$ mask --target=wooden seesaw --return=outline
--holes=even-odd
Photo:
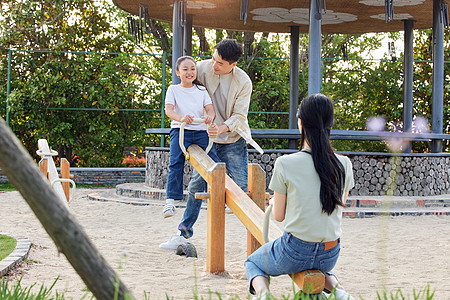
[[[192,145],[188,147],[186,157],[191,164],[209,185],[209,189],[207,205],[207,251],[206,262],[208,271],[215,274],[224,272],[225,250],[225,202],[247,229],[247,254],[249,255],[265,243],[263,234],[264,220],[266,177],[265,173],[258,164],[248,164],[248,184],[249,196],[226,174],[225,163],[215,163],[199,145]],[[290,275],[303,292],[313,294],[321,293],[324,289],[325,277],[320,270],[308,270]],[[283,234],[282,230],[275,225],[268,224],[268,239],[274,240]]]
[[[76,189],[76,185],[74,181],[70,179],[70,165],[66,158],[62,158],[60,163],[61,167],[61,176],[59,176],[54,162],[52,157],[58,155],[58,152],[50,149],[48,145],[47,140],[43,139],[38,139],[38,149],[40,149],[35,152],[42,158],[39,162],[39,166],[40,170],[49,181],[52,187],[60,199],[68,208],[73,198],[73,192],[74,191],[70,192],[70,184],[72,184],[72,189],[75,190]]]

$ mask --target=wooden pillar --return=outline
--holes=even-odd
[[[207,270],[211,273],[220,273],[225,271],[224,263],[225,247],[225,182],[226,168],[224,163],[217,163],[209,172],[211,176],[210,193],[210,197],[207,203]]]
[[[39,162],[39,168],[42,174],[48,179],[48,163],[47,158],[42,158]]]
[[[66,179],[70,179],[70,165],[67,159],[66,158],[62,158],[61,161],[61,178]],[[62,186],[67,202],[69,202],[70,196],[70,183],[68,182],[61,182]]]
[[[248,190],[250,194],[250,197],[257,205],[262,211],[265,211],[265,195],[266,179],[266,175],[264,171],[259,164],[248,164]],[[247,230],[247,255],[249,255],[261,246],[261,245],[253,235]]]

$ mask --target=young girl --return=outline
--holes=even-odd
[[[171,118],[170,145],[170,161],[166,192],[166,204],[163,210],[164,217],[172,217],[175,213],[175,208],[174,199],[183,200],[183,171],[185,162],[185,158],[179,144],[179,133],[182,122],[186,122],[184,133],[184,145],[186,149],[192,144],[196,144],[204,149],[208,146],[209,138],[206,129],[206,124],[210,124],[214,120],[215,114],[213,106],[209,95],[206,89],[197,79],[197,75],[196,64],[193,58],[189,56],[182,56],[177,61],[175,66],[177,75],[180,79],[181,83],[177,85],[172,85],[168,88],[165,101],[165,112],[167,116]],[[213,146],[209,154],[215,161],[219,161]],[[204,118],[206,123],[193,123],[194,118]],[[204,111],[206,111],[206,115],[204,117]]]
[[[334,153],[329,140],[330,131],[333,124],[333,105],[329,98],[321,94],[314,94],[305,98],[302,102],[297,113],[299,130],[301,134],[300,152],[278,158],[275,163],[273,175],[269,186],[274,192],[274,200],[272,213],[275,220],[284,222],[284,235],[274,241],[265,244],[247,258],[245,263],[246,275],[250,283],[250,293],[258,295],[252,299],[270,299],[268,276],[277,276],[283,274],[290,274],[310,269],[318,269],[326,273],[325,289],[329,291],[334,290],[336,299],[354,299],[338,283],[336,278],[331,272],[337,261],[340,250],[340,244],[342,211],[349,191],[354,185],[351,161],[348,158]]]

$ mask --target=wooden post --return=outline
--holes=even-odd
[[[39,162],[39,168],[42,174],[48,179],[48,163],[47,158],[42,158]]]
[[[62,158],[61,161],[60,166],[61,164],[61,178],[66,179],[70,179],[70,165],[67,159],[66,158]],[[61,182],[62,186],[67,202],[69,202],[70,196],[70,183],[68,182]]]
[[[62,203],[64,203],[68,208],[68,202],[64,193],[61,182],[57,181],[59,177],[55,164],[53,160],[53,155],[52,151],[48,145],[47,140],[43,139],[39,139],[38,142],[39,154],[43,158],[47,158],[48,170],[47,176],[52,186]]]
[[[250,197],[262,211],[265,211],[265,197],[266,177],[264,171],[259,164],[248,164],[248,190],[250,194]],[[249,255],[261,246],[261,245],[253,235],[247,230],[247,255]]]
[[[264,214],[262,211],[234,181],[227,175],[225,175],[225,183],[226,203],[235,215],[262,245],[264,242],[262,231],[264,220]],[[191,155],[189,161],[210,186],[213,184],[212,172],[210,171],[215,165],[214,161],[197,145],[191,145],[186,151]],[[271,223],[269,231],[269,239],[274,240],[283,234],[283,231],[277,226]]]
[[[210,172],[211,173],[212,183],[210,186],[210,197],[207,203],[207,270],[211,273],[220,273],[225,271],[224,265],[225,245],[225,176],[226,168],[225,163],[217,163]]]
[[[189,161],[210,186],[210,200],[208,200],[208,208],[207,267],[208,271],[212,273],[219,273],[224,271],[224,229],[224,206],[225,202],[235,215],[243,224],[254,238],[260,244],[264,244],[264,240],[262,232],[264,220],[264,214],[260,207],[255,203],[249,197],[229,176],[225,174],[225,165],[221,163],[217,164],[197,145],[191,145],[187,150],[190,157]],[[313,288],[313,291],[323,291],[324,278],[323,273],[317,270],[308,270],[291,275],[290,276],[303,291]],[[253,182],[248,186],[252,196],[265,202],[265,184],[261,185],[264,179],[260,178],[262,169],[253,166],[249,168],[249,179]],[[276,224],[269,223],[269,239],[274,240],[284,233]]]
[[[41,173],[32,158],[6,124],[4,120],[0,117],[0,167],[10,181],[19,191],[56,245],[60,252],[64,254],[70,263],[92,293],[98,300],[124,299],[126,295],[133,299],[131,294],[115,272],[97,250],[83,229],[69,210],[67,204],[62,202],[50,185],[48,181]],[[114,296],[117,290],[117,298]]]

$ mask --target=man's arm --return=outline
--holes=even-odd
[[[205,120],[205,124],[209,124],[212,123],[215,117],[215,113],[214,108],[212,104],[209,104],[204,107],[204,108],[206,112]]]
[[[236,131],[235,128],[239,126],[240,123],[246,121],[248,113],[250,104],[250,100],[252,91],[252,84],[249,78],[248,80],[243,86],[239,92],[235,101],[232,114],[228,119],[224,121],[223,132],[228,131]]]

